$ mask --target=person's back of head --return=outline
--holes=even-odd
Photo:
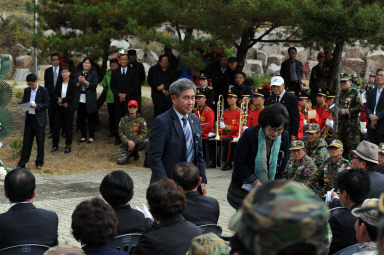
[[[275,255],[302,254],[311,254],[322,255],[328,253],[330,242],[330,230],[328,222],[328,210],[324,202],[311,190],[306,187],[302,184],[286,180],[274,180],[252,190],[246,197],[243,202],[242,208],[231,218],[229,226],[231,230],[236,232],[234,239],[231,243],[231,254],[245,255],[252,254]]]
[[[12,203],[22,202],[27,201],[34,198],[34,194],[36,186],[35,178],[33,174],[27,169],[23,168],[17,168],[7,173],[4,181],[4,185],[5,195]]]
[[[380,218],[379,213],[380,207],[380,203],[379,199],[375,198],[365,199],[361,206],[352,210],[352,215],[356,217],[357,221],[355,225],[356,234],[356,238],[358,242],[362,243],[363,242],[376,242],[378,235],[378,229],[380,225]]]
[[[115,234],[117,226],[118,221],[115,213],[113,209],[106,203],[102,199],[98,198],[93,198],[93,199],[84,201],[79,204],[75,209],[72,215],[72,232],[75,239],[85,245],[95,246],[102,245],[106,244]]]
[[[117,170],[110,173],[104,177],[100,185],[99,189],[102,196],[111,206],[123,205],[127,203],[132,199],[134,192],[134,187],[132,178],[128,174],[121,170]]]
[[[346,171],[341,172],[337,177],[336,182],[336,189],[341,193],[345,191],[347,194],[350,200],[356,204],[360,204],[368,197],[370,189],[370,179],[368,174],[364,171],[360,169],[351,169]]]
[[[186,205],[186,201],[185,197],[184,192],[180,186],[176,184],[174,180],[167,178],[161,178],[155,182],[150,185],[147,190],[146,197],[149,205],[149,209],[154,218],[158,221],[162,221],[173,217],[177,215],[182,213],[185,209]]]
[[[178,163],[175,167],[173,177],[176,183],[182,187],[184,191],[189,191],[194,189],[198,187],[201,181],[199,170],[196,166],[190,163],[186,162],[181,162],[183,163]]]

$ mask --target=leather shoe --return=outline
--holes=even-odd
[[[17,168],[25,168],[25,165],[17,165],[16,169]]]
[[[43,165],[36,165],[36,169],[42,169]]]
[[[233,170],[232,169],[232,164],[228,162],[227,161],[221,169],[223,171]]]
[[[67,147],[65,147],[64,154],[67,154],[71,152],[71,148]]]
[[[50,133],[49,131],[48,136],[49,139],[53,137],[53,133],[51,131]]]
[[[53,145],[51,149],[51,152],[54,152],[58,150],[58,146]]]

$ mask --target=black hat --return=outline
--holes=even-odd
[[[206,96],[202,89],[198,88],[196,90],[196,97],[206,97]]]
[[[254,91],[254,95],[252,96],[257,97],[265,97],[265,93],[263,89],[264,88],[255,88]]]
[[[127,52],[128,56],[136,56],[136,50],[132,49],[131,50],[127,50],[129,51]]]
[[[118,64],[118,59],[114,58],[109,60],[111,66],[112,63],[114,63]]]
[[[228,92],[227,96],[230,97],[228,96],[233,97],[239,98],[238,97],[237,92],[236,94],[233,90],[229,89]]]
[[[328,88],[326,91],[326,97],[329,98],[334,98],[335,96],[334,92],[333,94]]]
[[[326,89],[323,88],[319,88],[316,92],[316,97],[318,95],[326,97]]]
[[[309,95],[306,93],[302,91],[298,91],[296,94],[296,95],[298,99],[298,100],[309,99]]]

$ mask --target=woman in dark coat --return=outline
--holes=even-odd
[[[277,103],[264,108],[259,117],[259,125],[246,129],[237,144],[234,161],[234,169],[232,175],[232,179],[228,190],[227,199],[230,205],[237,210],[241,207],[243,200],[253,187],[264,184],[266,182],[283,177],[283,172],[286,167],[289,157],[289,135],[286,129],[289,124],[289,114],[285,107],[281,104]]]
[[[81,136],[80,142],[85,142],[87,137],[87,128],[88,126],[89,136],[88,143],[93,143],[94,141],[96,120],[97,114],[97,97],[96,88],[98,84],[98,78],[97,73],[93,70],[92,63],[90,59],[86,57],[82,63],[82,70],[76,73],[74,81],[75,81],[77,89],[77,97],[76,104],[78,111],[78,118],[80,122]]]

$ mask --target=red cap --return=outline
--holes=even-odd
[[[138,105],[138,104],[136,100],[130,100],[128,103],[128,107],[133,106],[135,106],[137,109]]]
[[[320,52],[319,51],[318,56],[321,56],[325,57],[325,53],[324,52]]]

